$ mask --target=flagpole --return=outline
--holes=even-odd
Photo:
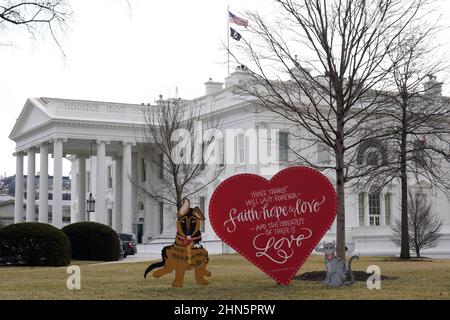
[[[230,28],[230,24],[229,19],[230,21],[229,14],[229,6],[228,4],[227,11],[227,46],[228,60],[227,64],[228,72],[228,77],[230,74],[230,34],[229,36]]]

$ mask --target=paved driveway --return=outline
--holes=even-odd
[[[130,255],[123,259],[118,261],[107,262],[103,262],[94,264],[95,265],[110,264],[125,263],[129,263],[151,261],[155,261],[161,260],[161,254],[154,254],[142,252],[140,254],[138,251],[138,253],[134,255]]]

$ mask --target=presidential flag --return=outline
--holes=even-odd
[[[230,27],[230,31],[231,31],[230,35],[234,40],[239,41],[240,41],[241,37],[240,33],[235,30],[234,29]]]
[[[229,11],[229,22],[237,25],[244,26],[246,29],[248,25],[248,20],[241,18],[235,15]]]

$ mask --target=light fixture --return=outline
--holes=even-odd
[[[88,213],[93,212],[95,212],[95,200],[92,195],[92,193],[90,193],[90,195],[88,199],[87,200],[87,211]]]
[[[89,197],[87,200],[87,213],[95,212],[95,200],[92,195],[92,193],[90,193]],[[93,154],[92,149],[92,142],[91,144],[91,152],[90,159],[91,165],[90,172],[92,172],[92,158]],[[90,217],[89,220],[90,222]]]

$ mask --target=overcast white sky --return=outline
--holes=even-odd
[[[0,46],[0,175],[15,175],[14,143],[7,138],[28,96],[29,97],[53,97],[133,103],[154,102],[160,94],[173,97],[177,86],[181,98],[194,98],[204,93],[203,83],[210,77],[221,82],[227,74],[226,53],[222,45],[227,35],[227,5],[235,13],[267,7],[268,0],[190,0],[166,0],[162,1],[130,0],[132,7],[130,12],[125,0],[71,0],[73,15],[66,33],[60,36],[62,46],[67,56],[65,60],[50,36],[43,34],[33,40],[27,32],[0,29],[0,44],[12,42],[14,46]],[[450,17],[450,1],[441,1],[445,21]],[[64,175],[69,173],[67,162],[64,167]]]
[[[14,46],[0,46],[0,53],[0,151],[0,175],[15,175],[14,143],[8,137],[17,117],[28,97],[53,97],[133,103],[154,102],[160,93],[166,97],[175,95],[177,86],[181,98],[194,98],[204,94],[204,83],[210,77],[221,82],[227,74],[226,53],[222,46],[227,34],[227,5],[235,13],[259,7],[265,1],[249,0],[244,1],[234,0],[166,0],[162,1],[130,0],[131,12],[125,0],[71,0],[73,15],[66,33],[60,37],[63,49],[68,57],[64,58],[51,38],[43,33],[33,40],[26,31],[0,30],[0,43],[14,42]],[[69,169],[65,162],[64,173],[68,175]]]

